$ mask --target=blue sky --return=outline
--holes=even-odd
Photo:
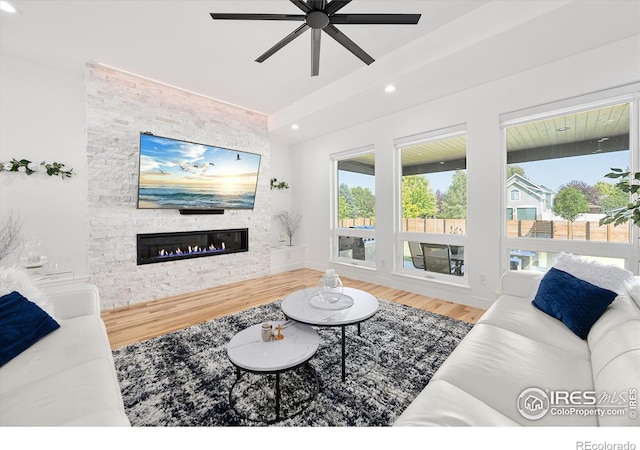
[[[260,155],[239,151],[170,139],[156,136],[142,134],[140,142],[140,182],[145,185],[164,184],[203,184],[219,182],[223,179],[225,183],[248,184],[255,185],[260,162]]]
[[[609,172],[612,167],[620,168],[626,170],[630,164],[628,151],[594,154],[589,155],[517,164],[524,169],[526,177],[536,184],[545,186],[555,191],[562,185],[574,180],[583,181],[591,186],[600,180],[615,184],[615,180],[605,178],[604,175]],[[360,186],[370,188],[375,195],[374,177],[372,176],[340,171],[340,183],[344,183],[351,187]],[[450,184],[453,172],[429,174],[430,185],[433,191],[440,190],[444,193]]]

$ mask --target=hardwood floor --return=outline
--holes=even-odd
[[[112,350],[137,342],[142,341],[213,319],[283,298],[288,294],[296,290],[316,285],[322,273],[309,269],[301,269],[247,281],[227,285],[110,310],[102,311],[102,317],[106,325]],[[484,312],[484,310],[352,279],[341,276],[344,286],[364,290],[377,297],[440,314],[471,323],[475,323]]]

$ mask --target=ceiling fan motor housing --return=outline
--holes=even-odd
[[[325,12],[318,10],[313,10],[306,15],[306,22],[311,28],[316,29],[323,29],[330,23],[329,16]]]

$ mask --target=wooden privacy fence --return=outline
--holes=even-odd
[[[626,224],[616,227],[611,224],[602,226],[596,221],[583,221],[571,223],[567,221],[519,220],[507,220],[507,237],[533,237],[566,240],[582,240],[604,242],[629,242],[630,227]],[[465,234],[467,229],[466,224],[466,219],[441,219],[403,218],[402,223],[402,231],[409,232],[420,232],[450,234]],[[368,218],[358,218],[354,219],[343,219],[338,226],[347,228],[352,227],[375,226],[375,220]]]
[[[403,218],[403,231],[412,232],[422,232],[448,234],[466,234],[466,219],[434,219],[412,218]]]
[[[578,222],[560,221],[513,220],[507,221],[507,237],[538,237],[568,240],[581,240],[605,242],[629,242],[629,225],[626,224],[616,227],[611,224],[600,226],[598,221],[582,221]]]

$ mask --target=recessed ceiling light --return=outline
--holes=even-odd
[[[291,127],[294,131],[295,130],[299,129],[299,125],[297,124],[292,124]]]
[[[390,93],[395,91],[396,89],[397,88],[393,85],[387,85],[384,89],[385,92]]]
[[[559,127],[561,128],[557,128],[556,131],[561,132],[569,130],[569,127]]]
[[[5,1],[0,1],[0,10],[4,12],[11,13],[15,13],[16,11],[16,9],[9,3]]]

